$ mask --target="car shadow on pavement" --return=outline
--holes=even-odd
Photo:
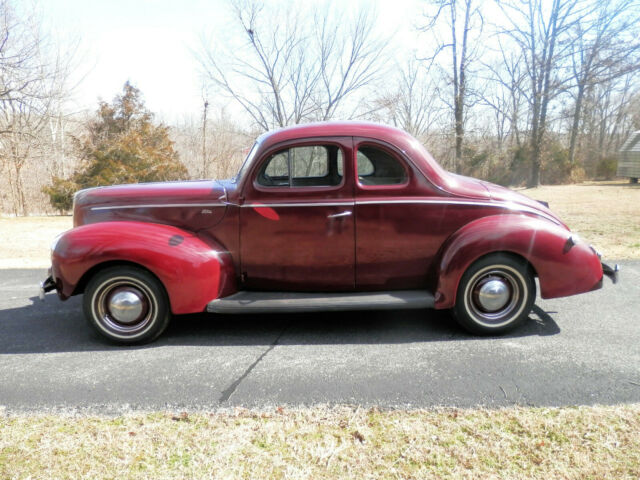
[[[238,346],[271,345],[277,337],[279,345],[366,344],[386,344],[477,340],[482,337],[469,335],[457,325],[447,312],[432,310],[368,311],[296,314],[230,315],[196,314],[175,316],[168,328],[158,340],[149,345],[126,347],[109,344],[90,328],[82,314],[81,297],[74,297],[62,303],[54,295],[48,295],[43,303],[36,297],[29,298],[32,304],[19,307],[0,310],[0,354],[73,352],[152,348],[167,346]],[[536,305],[527,322],[502,338],[555,335],[561,330],[550,314]]]

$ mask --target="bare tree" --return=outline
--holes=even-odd
[[[207,143],[207,119],[209,104],[208,100],[204,94],[203,97],[203,104],[202,127],[202,134],[201,132],[202,140],[202,178],[207,178],[208,174],[208,166]]]
[[[440,91],[433,74],[423,63],[411,58],[403,67],[398,66],[395,83],[391,85],[391,90],[370,102],[366,111],[363,116],[377,120],[390,123],[408,132],[418,138],[425,138],[428,134],[441,119],[443,110],[440,99]]]
[[[38,16],[34,13],[21,17],[17,14],[13,3],[9,0],[0,0],[0,167],[8,174],[6,179],[11,193],[14,214],[26,214],[28,209],[23,181],[22,171],[27,161],[38,156],[52,131],[52,119],[60,116],[60,107],[66,92],[66,82],[69,75],[73,52],[62,53],[42,31]]]
[[[576,144],[579,133],[585,95],[588,89],[608,83],[617,78],[640,69],[640,27],[639,3],[635,0],[625,0],[619,1],[603,0],[598,3],[598,9],[594,15],[585,17],[576,23],[574,27],[576,45],[572,53],[572,71],[575,84],[573,113],[570,133],[569,158],[571,164],[575,164]]]
[[[550,104],[557,96],[564,92],[568,79],[563,69],[566,60],[570,55],[574,47],[570,33],[579,19],[587,15],[590,7],[579,0],[553,0],[549,3],[542,0],[530,0],[526,2],[512,0],[508,2],[498,2],[510,25],[501,32],[510,36],[515,42],[514,48],[519,49],[523,52],[527,76],[530,84],[527,93],[530,111],[529,129],[530,135],[529,140],[531,160],[531,174],[527,183],[528,187],[537,186],[540,182],[541,160],[542,146],[548,124],[548,112]]]
[[[498,45],[499,57],[495,63],[483,63],[487,71],[486,84],[481,93],[482,103],[492,110],[496,126],[496,132],[500,143],[509,137],[518,149],[522,147],[521,131],[519,123],[522,115],[522,105],[524,100],[525,74],[521,65],[523,64],[522,53],[505,49],[503,43],[498,38]]]
[[[333,117],[342,101],[356,91],[373,83],[380,72],[385,60],[385,50],[388,38],[374,38],[374,31],[376,20],[373,10],[362,8],[351,21],[347,21],[351,26],[345,30],[345,21],[341,18],[338,10],[334,10],[333,16],[327,6],[324,10],[316,11],[314,16],[316,48],[321,52],[320,59],[321,89],[315,98],[318,106],[321,110],[321,120],[327,120]]]
[[[204,126],[201,118],[197,118],[193,115],[184,117],[175,124],[171,130],[171,135],[182,162],[187,168],[191,178],[229,178],[235,174],[256,136],[256,132],[245,132],[231,120],[224,108],[209,104],[208,109],[207,122]]]
[[[622,144],[634,129],[633,120],[634,97],[638,96],[640,91],[636,85],[634,88],[634,73],[630,73],[622,77],[612,79],[606,83],[600,83],[588,91],[585,97],[585,117],[584,121],[590,156],[589,160],[594,163],[603,157],[615,155]]]
[[[373,82],[384,64],[381,57],[385,49],[385,39],[372,37],[376,19],[370,10],[361,9],[353,19],[346,18],[346,12],[327,6],[312,11],[286,5],[283,10],[269,10],[258,0],[233,0],[231,4],[236,25],[245,41],[242,45],[229,44],[225,50],[212,49],[209,41],[204,40],[199,58],[206,80],[237,102],[263,131],[309,120],[327,120],[334,117],[350,96]]]
[[[423,60],[432,63],[441,52],[449,50],[450,56],[450,69],[446,69],[447,75],[447,83],[453,87],[451,107],[452,111],[455,135],[455,168],[459,173],[462,168],[465,125],[470,98],[470,77],[472,64],[477,59],[481,42],[477,40],[481,34],[484,22],[479,6],[480,2],[472,0],[437,0],[433,3],[438,8],[434,14],[425,14],[429,22],[420,29],[431,34],[435,33],[440,22],[445,22],[448,30],[445,40],[439,42],[433,54]],[[470,36],[472,30],[476,30],[476,42]]]

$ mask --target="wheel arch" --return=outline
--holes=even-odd
[[[474,259],[470,262],[470,266],[476,263],[489,256],[499,254],[509,256],[523,263],[531,272],[534,277],[538,277],[537,271],[534,265],[523,255],[515,251],[510,250],[506,249],[501,249],[497,250],[491,251],[481,255]]]
[[[464,226],[453,234],[443,245],[435,262],[435,307],[441,309],[454,307],[459,283],[464,273],[471,265],[487,255],[498,253],[512,255],[526,262],[534,276],[538,277],[540,284],[540,293],[543,298],[552,298],[590,291],[598,283],[602,276],[599,260],[587,245],[581,243],[567,250],[566,246],[570,231],[545,220],[524,215],[506,214],[480,218]]]
[[[164,288],[169,299],[172,313],[179,314],[202,312],[210,300],[236,292],[236,273],[230,252],[214,240],[201,238],[195,234],[167,225],[137,222],[102,222],[74,228],[61,236],[54,249],[52,256],[52,272],[56,280],[60,284],[59,295],[63,298],[82,293],[93,276],[105,268],[118,265],[136,266],[152,274]]]
[[[499,254],[508,256],[523,264],[530,272],[533,278],[538,278],[538,274],[534,265],[522,254],[512,250],[504,249],[496,249],[480,254],[469,260],[465,268],[461,270],[460,274],[456,277],[454,282],[451,286],[452,289],[450,295],[452,305],[455,304],[460,283],[465,272],[475,264],[488,257]],[[436,308],[451,308],[449,307],[444,307],[438,306],[437,301],[438,297],[436,293]]]
[[[160,278],[153,271],[143,264],[125,260],[108,260],[96,264],[91,267],[81,276],[72,293],[72,295],[76,295],[83,294],[88,283],[95,275],[104,270],[113,267],[132,267],[141,269],[154,276],[160,283],[166,291],[166,287]]]

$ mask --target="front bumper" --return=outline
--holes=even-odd
[[[53,279],[52,275],[49,275],[44,281],[40,282],[39,296],[40,300],[44,300],[45,294],[51,291],[56,289],[56,284],[54,280]]]
[[[620,265],[616,264],[612,267],[606,264],[601,262],[603,273],[606,276],[610,278],[613,284],[616,284],[618,281],[619,266]]]

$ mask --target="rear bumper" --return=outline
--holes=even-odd
[[[612,267],[604,263],[601,263],[603,272],[604,275],[610,278],[613,284],[616,284],[618,281],[619,266],[620,265],[616,264]]]

